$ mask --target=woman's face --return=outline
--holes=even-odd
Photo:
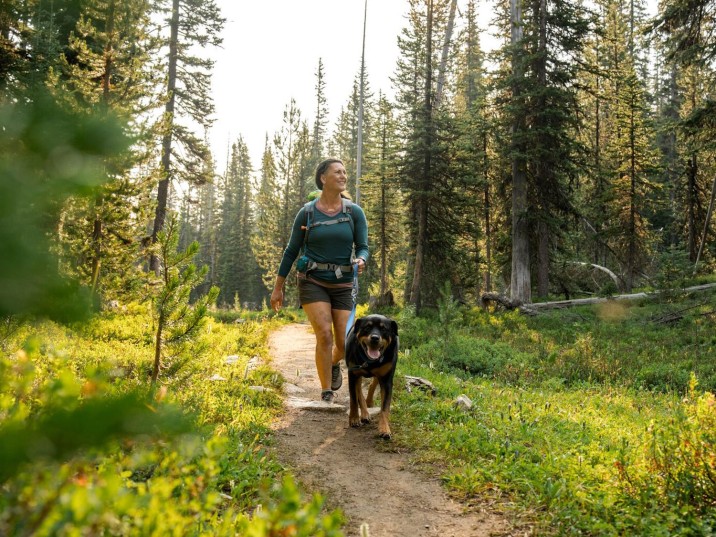
[[[336,162],[329,165],[329,166],[325,173],[321,176],[323,181],[324,189],[332,190],[342,192],[346,190],[347,182],[347,174],[344,165],[341,163]]]

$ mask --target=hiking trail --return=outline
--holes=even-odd
[[[336,405],[320,404],[320,388],[314,362],[315,338],[308,324],[290,324],[273,332],[269,339],[271,366],[282,374],[286,381],[287,403],[285,412],[275,425],[276,455],[281,462],[289,467],[308,491],[322,493],[329,509],[341,508],[347,520],[344,530],[347,537],[359,537],[362,523],[368,526],[370,537],[475,537],[528,535],[524,527],[518,534],[505,517],[489,510],[489,505],[465,508],[448,497],[436,479],[419,472],[411,466],[410,453],[377,437],[377,420],[359,428],[348,427],[348,406],[347,375],[343,364],[343,386],[337,392]],[[400,435],[400,427],[393,427],[394,437]]]

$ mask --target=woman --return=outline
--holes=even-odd
[[[285,279],[303,247],[304,255],[297,266],[299,301],[313,328],[316,338],[315,362],[322,390],[321,399],[331,404],[343,381],[340,363],[344,355],[346,325],[353,307],[352,291],[353,271],[357,263],[358,274],[362,273],[368,260],[367,225],[365,214],[358,205],[344,203],[347,175],[343,162],[338,159],[327,159],[318,165],[315,176],[316,185],[321,192],[320,196],[309,209],[305,206],[299,210],[293,225],[290,241],[285,250],[271,296],[271,307],[277,312],[283,304]],[[353,249],[356,256],[352,259]]]

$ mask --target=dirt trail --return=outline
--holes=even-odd
[[[367,524],[370,537],[420,537],[427,536],[460,537],[504,536],[512,534],[509,522],[494,513],[473,510],[468,513],[458,504],[447,497],[437,481],[412,470],[407,454],[392,450],[380,449],[375,422],[360,428],[349,428],[347,415],[348,399],[346,373],[334,408],[295,408],[296,404],[317,402],[320,398],[320,389],[314,362],[314,337],[308,325],[292,324],[282,328],[272,334],[270,340],[271,366],[280,371],[288,383],[286,392],[295,391],[288,398],[294,403],[287,405],[286,413],[276,426],[277,455],[284,464],[288,465],[309,490],[322,492],[330,508],[341,507],[348,520],[345,530],[347,537],[359,537],[361,524]]]

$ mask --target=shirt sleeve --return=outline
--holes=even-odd
[[[305,209],[301,208],[298,212],[294,221],[289,242],[284,251],[283,256],[278,271],[278,275],[284,277],[288,276],[292,266],[298,256],[304,241],[305,231],[303,228],[306,219],[305,214]]]
[[[363,259],[367,263],[369,258],[368,235],[368,226],[364,211],[358,206],[354,206],[353,214],[355,229],[355,236],[354,240],[355,244],[355,256]]]

